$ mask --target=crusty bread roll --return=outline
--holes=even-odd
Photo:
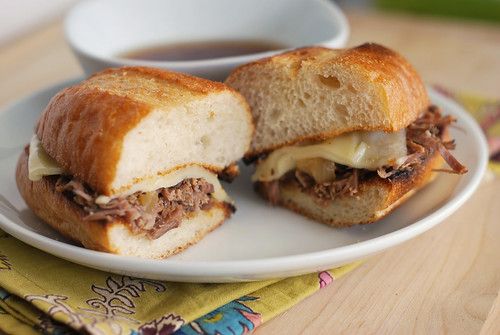
[[[239,159],[251,140],[253,128],[248,105],[242,96],[224,84],[177,73],[142,67],[126,67],[102,71],[76,85],[63,90],[53,97],[41,116],[36,128],[36,133],[48,154],[73,175],[83,180],[99,193],[105,195],[112,195],[124,192],[139,181],[164,174],[181,166],[194,164],[206,167],[215,172],[219,172],[231,163]]]
[[[250,158],[283,146],[309,140],[321,140],[355,130],[373,130],[394,131],[404,128],[428,107],[429,101],[425,87],[415,70],[405,59],[395,52],[377,44],[364,44],[355,48],[339,50],[317,47],[302,48],[241,66],[234,70],[224,82],[244,95],[251,107],[256,126],[256,131],[249,151],[246,156]]]
[[[74,86],[64,89],[53,97],[39,119],[32,142],[19,159],[16,174],[16,180],[20,193],[34,213],[59,232],[91,249],[126,255],[150,258],[160,258],[172,255],[195,243],[229,217],[234,209],[232,202],[219,183],[218,176],[232,178],[237,174],[237,166],[233,164],[247,151],[252,137],[253,125],[249,107],[244,98],[233,89],[223,84],[182,74],[142,67],[127,67],[105,70]]]
[[[256,162],[256,171],[252,177],[257,191],[272,204],[284,206],[306,216],[336,227],[343,227],[374,222],[385,216],[431,180],[434,174],[432,170],[440,168],[444,158],[456,174],[468,171],[447,151],[454,148],[454,143],[447,139],[447,128],[454,119],[443,115],[437,107],[431,105],[423,82],[412,66],[399,54],[382,46],[369,43],[351,49],[335,50],[319,47],[302,48],[241,66],[232,72],[225,82],[245,96],[251,108],[256,128],[250,149],[245,156],[248,162]]]

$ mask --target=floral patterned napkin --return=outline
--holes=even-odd
[[[360,263],[354,263],[328,271],[279,280],[230,284],[200,284],[164,282],[111,274],[77,265],[50,255],[31,247],[0,231],[0,330],[8,334],[70,334],[78,332],[103,335],[111,334],[146,335],[188,334],[192,335],[227,334],[236,335],[245,334],[319,290],[356,267]],[[464,94],[453,95],[440,88],[443,93],[453,98],[466,107],[478,121],[488,137],[491,157],[490,167],[500,174],[500,102],[482,99]]]
[[[88,268],[60,259],[29,246],[3,232],[0,237],[0,329],[9,334],[71,334],[77,331],[93,334],[162,335],[173,334],[244,334],[310,295],[356,267],[358,262],[328,271],[279,280],[229,284],[202,284],[165,282],[112,274]]]

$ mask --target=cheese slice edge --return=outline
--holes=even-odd
[[[261,181],[265,182],[279,179],[289,171],[295,169],[297,165],[297,161],[312,158],[320,158],[344,165],[354,168],[374,170],[382,166],[390,164],[398,159],[407,155],[406,140],[406,132],[404,129],[399,131],[390,133],[380,132],[351,132],[319,143],[308,145],[283,147],[274,151],[261,162],[258,163],[256,170],[252,177],[252,181]]]
[[[56,161],[48,155],[41,145],[40,141],[36,134],[32,136],[30,143],[28,162],[28,178],[32,181],[36,181],[41,180],[43,176],[52,175],[58,175],[63,173],[63,169],[59,167]]]
[[[216,174],[200,166],[194,165],[189,165],[166,174],[153,177],[147,178],[133,185],[124,192],[111,196],[100,195],[96,199],[96,204],[105,204],[114,198],[126,196],[130,195],[138,191],[145,192],[150,192],[163,187],[167,188],[176,185],[185,179],[192,178],[203,178],[214,186],[214,191],[212,195],[215,199],[228,202],[233,202],[222,187],[218,179]],[[41,145],[39,138],[34,134],[30,142],[30,148],[28,160],[28,178],[32,181],[39,181],[45,176],[62,174],[64,171],[57,163],[54,159],[50,157]]]

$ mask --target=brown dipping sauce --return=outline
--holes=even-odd
[[[119,57],[124,58],[137,60],[160,61],[187,61],[235,56],[277,50],[286,48],[285,45],[269,41],[259,40],[230,40],[216,41],[209,41],[191,42],[161,45],[157,46],[134,50],[120,54]]]

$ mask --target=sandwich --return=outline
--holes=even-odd
[[[90,249],[145,258],[163,258],[177,253],[196,242],[223,223],[234,210],[232,201],[221,185],[219,179],[231,180],[239,173],[236,163],[248,149],[253,131],[253,124],[248,105],[243,97],[233,89],[223,84],[182,74],[141,67],[128,67],[106,70],[59,92],[52,98],[39,119],[30,143],[20,156],[16,171],[17,186],[23,198],[34,213],[60,233]]]
[[[432,179],[437,170],[461,174],[468,170],[449,153],[456,146],[447,129],[456,120],[443,114],[439,108],[431,105],[425,87],[416,71],[400,54],[376,44],[365,44],[350,49],[336,50],[320,47],[302,48],[241,66],[230,74],[225,83],[239,91],[247,100],[251,108],[256,128],[249,152],[245,155],[245,161],[255,163],[256,169],[252,177],[256,190],[272,204],[283,206],[316,220],[337,227],[343,227],[374,222],[385,216]],[[450,167],[441,168],[444,160]]]

